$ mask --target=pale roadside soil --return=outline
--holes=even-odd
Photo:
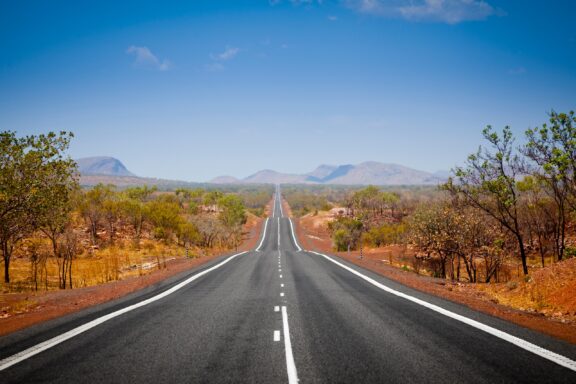
[[[474,309],[512,322],[517,324],[552,336],[576,344],[576,257],[544,268],[537,268],[531,273],[529,283],[523,278],[516,278],[507,283],[489,284],[471,284],[463,282],[456,283],[446,280],[419,275],[409,270],[403,270],[399,256],[402,250],[400,246],[395,246],[372,249],[364,249],[363,258],[359,259],[359,252],[334,252],[326,223],[333,219],[333,214],[323,212],[315,215],[307,215],[293,221],[302,248],[331,254],[423,292],[429,293],[467,306]],[[285,206],[285,214],[289,211],[289,207]],[[410,268],[407,261],[405,269]]]
[[[172,258],[166,262],[166,267],[161,269],[154,269],[140,276],[133,276],[120,280],[104,284],[75,289],[18,293],[0,293],[0,336],[49,320],[56,318],[99,304],[122,297],[176,275],[182,272],[204,264],[231,251],[224,250],[210,255],[193,258],[187,258],[183,256]],[[260,235],[264,219],[253,216],[247,223],[244,229],[247,235],[238,252],[247,251],[255,248]],[[270,212],[271,202],[266,209],[266,214]]]

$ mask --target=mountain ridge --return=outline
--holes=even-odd
[[[423,171],[392,163],[383,163],[372,161],[367,161],[359,164],[349,164],[337,165],[321,164],[312,171],[301,174],[284,173],[269,169],[261,170],[241,179],[231,176],[219,176],[207,182],[211,184],[322,184],[347,185],[380,185],[384,186],[413,185],[435,185],[445,181],[448,174],[445,170],[432,173]],[[94,185],[101,181],[119,185],[141,185],[145,184],[172,185],[195,185],[199,183],[163,179],[139,177],[127,169],[121,161],[112,157],[99,156],[93,157],[80,158],[76,160],[81,177],[81,185]]]
[[[392,163],[383,163],[372,161],[368,161],[358,164],[331,165],[323,164],[312,171],[304,174],[297,174],[283,173],[268,169],[262,170],[252,174],[243,179],[231,178],[223,176],[213,179],[208,183],[222,184],[231,183],[245,183],[276,184],[280,183],[289,184],[326,184],[349,185],[434,185],[445,181],[447,172],[443,171],[432,173],[423,171]]]

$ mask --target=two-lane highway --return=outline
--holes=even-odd
[[[111,383],[211,382],[308,383],[411,382],[415,383],[576,382],[576,347],[446,301],[420,293],[332,257],[302,250],[293,230],[293,223],[283,215],[278,188],[272,213],[267,220],[260,242],[254,251],[218,259],[174,281],[123,300],[0,338],[0,383],[62,382]],[[74,337],[59,339],[71,331]]]

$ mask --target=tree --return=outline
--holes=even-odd
[[[218,199],[217,203],[220,210],[219,217],[218,215],[219,220],[228,231],[229,244],[231,244],[235,247],[237,247],[242,234],[242,226],[246,223],[247,219],[244,205],[241,198],[236,195],[229,194],[223,196]]]
[[[145,186],[141,187],[132,187],[125,190],[123,194],[123,198],[119,201],[119,205],[122,216],[126,217],[134,229],[134,242],[137,248],[139,247],[144,224],[147,219],[148,211],[146,203],[147,203],[152,195],[157,189],[155,186],[151,188]]]
[[[464,198],[465,202],[471,206],[479,209],[495,220],[515,238],[522,264],[524,275],[528,274],[527,259],[523,230],[521,224],[519,208],[520,202],[517,180],[521,175],[524,167],[519,157],[513,151],[513,136],[509,127],[504,128],[500,137],[489,125],[483,131],[483,135],[490,145],[491,150],[480,148],[476,154],[469,155],[466,168],[458,167],[454,170],[456,182],[451,178],[444,186],[445,189]]]
[[[110,197],[113,192],[114,186],[112,185],[105,185],[101,183],[89,190],[85,192],[80,204],[79,209],[81,214],[88,225],[91,236],[92,244],[95,245],[98,238],[98,230],[102,224],[102,221],[105,219],[104,204]]]
[[[196,244],[201,241],[201,235],[196,225],[189,221],[182,221],[178,227],[177,234],[179,241],[181,241],[183,246],[186,248],[190,245]]]
[[[567,114],[551,111],[549,120],[550,125],[544,124],[539,128],[526,130],[526,136],[528,141],[523,151],[538,167],[535,171],[537,177],[544,181],[548,187],[548,191],[553,198],[557,207],[556,218],[558,225],[555,235],[555,253],[559,261],[563,258],[565,246],[566,212],[567,205],[571,206],[572,210],[576,209],[576,114],[572,111]]]
[[[563,216],[558,214],[558,206],[553,198],[549,195],[547,185],[540,177],[526,176],[523,180],[518,182],[519,189],[522,193],[522,219],[524,224],[527,229],[527,234],[532,246],[536,241],[536,247],[540,254],[542,266],[545,267],[545,257],[548,250],[552,250],[554,255],[560,260],[562,256],[564,245],[564,230],[565,222]]]
[[[4,276],[6,284],[10,282],[9,270],[12,253],[15,245],[28,234],[39,228],[46,218],[50,217],[57,205],[66,205],[66,201],[69,197],[69,191],[77,186],[77,177],[76,166],[73,160],[64,155],[74,134],[66,132],[42,134],[37,136],[31,135],[24,137],[18,138],[14,132],[6,131],[0,133],[0,242],[4,263]]]
[[[115,186],[107,186],[107,189],[103,199],[101,209],[105,220],[108,226],[109,240],[110,244],[114,244],[116,229],[116,224],[120,216],[121,212],[121,204],[118,195],[115,190]]]
[[[449,262],[451,267],[451,279],[455,278],[452,259],[459,254],[459,249],[458,235],[459,227],[455,213],[447,204],[443,203],[429,206],[420,206],[410,218],[409,225],[409,239],[415,245],[417,249],[424,253],[427,258],[433,257],[437,259],[439,268],[435,271],[436,277],[447,278],[446,266]]]
[[[158,198],[148,203],[148,214],[152,223],[154,226],[154,236],[158,239],[162,240],[167,243],[171,241],[173,238],[183,220],[180,216],[180,207],[178,201],[172,196],[167,195]]]
[[[344,251],[354,249],[357,247],[360,242],[363,229],[363,222],[357,219],[348,217],[338,217],[335,221],[329,222],[328,226],[332,236],[334,247],[337,251]]]

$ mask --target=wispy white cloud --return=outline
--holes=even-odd
[[[395,18],[402,18],[411,21],[418,21],[439,22],[451,24],[455,24],[467,21],[482,20],[494,15],[503,15],[502,11],[495,8],[484,0],[347,0],[346,2],[349,7],[359,12],[379,16]]]
[[[161,61],[158,57],[153,54],[148,47],[143,46],[141,47],[132,45],[127,49],[126,53],[135,57],[134,65],[137,66],[152,68],[160,71],[164,71],[169,70],[172,66],[169,60],[165,59]]]
[[[233,59],[240,51],[240,49],[239,48],[231,47],[226,47],[226,49],[222,52],[216,55],[212,55],[213,60],[226,61]]]
[[[333,22],[338,21],[338,17],[334,15],[331,15],[327,16],[327,18],[328,20]]]
[[[241,52],[240,48],[227,46],[224,51],[217,54],[210,54],[211,62],[206,65],[205,69],[212,72],[217,71],[221,71],[225,69],[224,63],[233,59]]]

